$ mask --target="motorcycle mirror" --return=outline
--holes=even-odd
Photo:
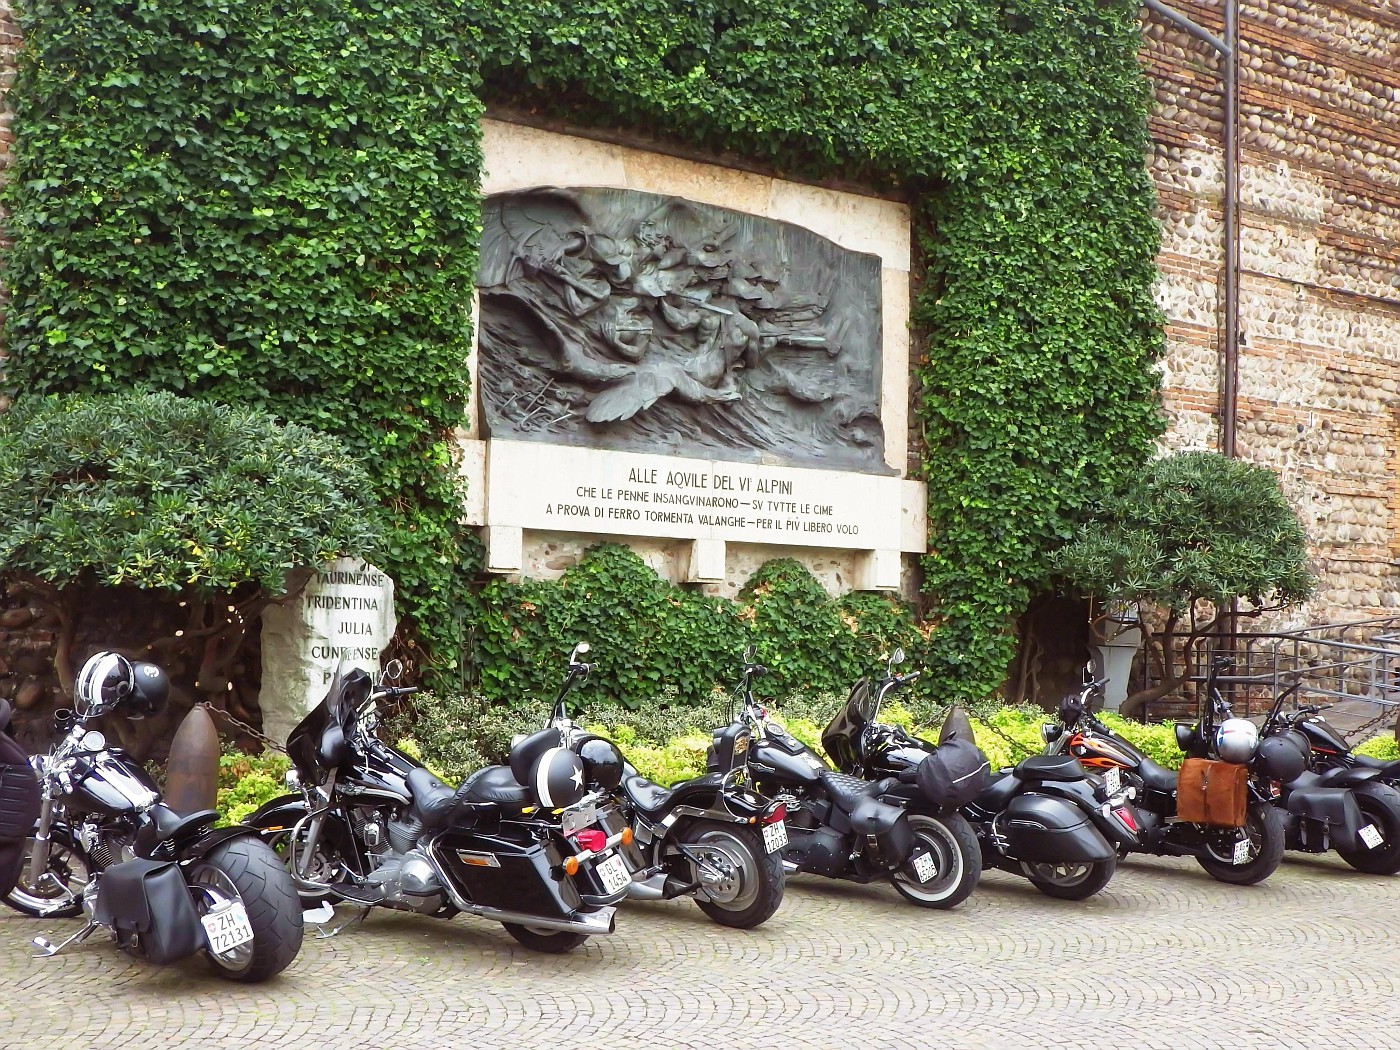
[[[570,657],[570,662],[575,663],[579,661],[579,657],[587,655],[591,650],[590,642],[585,641],[580,641],[574,648]]]
[[[902,647],[896,647],[889,657],[889,665],[892,667],[901,664],[905,661],[905,652]]]
[[[392,659],[384,668],[382,674],[383,681],[390,682],[396,681],[403,676],[404,670],[402,661],[398,659]]]
[[[743,661],[747,664],[751,664],[755,662],[756,654],[755,646],[750,642],[745,648],[743,655]]]

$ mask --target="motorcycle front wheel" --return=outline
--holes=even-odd
[[[701,885],[694,897],[698,907],[713,921],[732,928],[752,929],[766,921],[780,906],[784,891],[784,873],[781,854],[770,854],[764,847],[761,834],[747,827],[706,821],[693,824],[682,833],[679,841],[703,863],[690,862],[691,878]]]
[[[981,849],[975,833],[964,817],[956,813],[940,817],[910,813],[908,818],[914,833],[914,846],[908,861],[891,876],[894,887],[907,900],[922,907],[946,910],[961,904],[975,887],[981,874]],[[920,878],[920,856],[927,856],[934,866],[929,878]]]
[[[265,980],[284,970],[298,954],[303,940],[302,902],[280,857],[263,841],[249,836],[226,841],[189,866],[187,878],[201,915],[227,900],[243,905],[254,934],[252,940],[221,953],[206,952],[216,974],[228,979],[249,983]]]
[[[65,918],[81,915],[83,891],[98,866],[65,828],[54,827],[50,833],[50,851],[47,865],[38,886],[29,884],[29,859],[32,854],[34,839],[28,839],[18,882],[12,891],[3,897],[4,903],[18,912],[32,917]]]
[[[1220,833],[1211,833],[1206,852],[1195,857],[1202,868],[1218,881],[1238,885],[1254,885],[1267,879],[1279,866],[1285,847],[1285,826],[1283,817],[1271,803],[1251,801],[1248,806],[1244,830],[1249,840],[1249,859],[1243,864],[1234,864],[1233,849],[1239,837]]]

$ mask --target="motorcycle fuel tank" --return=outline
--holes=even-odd
[[[815,754],[791,737],[777,737],[766,733],[763,737],[755,741],[750,747],[749,766],[750,772],[755,779],[793,785],[804,785],[817,782],[823,772],[827,772],[828,768]]]

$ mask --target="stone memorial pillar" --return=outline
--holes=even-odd
[[[379,669],[382,652],[393,636],[397,623],[393,602],[394,582],[386,573],[360,560],[341,558],[318,569],[299,598],[284,606],[271,606],[263,613],[262,640],[262,684],[259,703],[263,714],[263,731],[274,740],[284,741],[290,731],[324,695],[338,665],[363,668],[373,674]]]

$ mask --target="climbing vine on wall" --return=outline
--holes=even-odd
[[[258,408],[339,436],[365,466],[380,500],[391,507],[391,533],[376,557],[398,580],[408,613],[441,662],[458,650],[454,606],[461,591],[460,493],[449,455],[449,431],[463,420],[470,332],[468,315],[478,234],[479,136],[471,35],[446,5],[424,0],[153,0],[34,1],[23,5],[24,50],[16,89],[17,158],[6,193],[14,242],[4,278],[14,297],[6,322],[8,384],[17,392],[114,392],[143,386]]]
[[[444,660],[466,626],[455,605],[463,594],[455,479],[446,437],[465,409],[466,313],[476,246],[481,102],[588,124],[624,127],[711,152],[732,151],[793,177],[839,177],[907,195],[915,207],[924,263],[915,316],[930,338],[916,358],[931,528],[926,580],[934,602],[928,679],[949,698],[986,695],[999,683],[1011,653],[1011,627],[1082,507],[1145,460],[1161,427],[1153,368],[1161,343],[1151,292],[1158,235],[1145,165],[1147,87],[1138,65],[1137,0],[760,0],[248,0],[90,0],[81,6],[40,0],[26,6],[27,57],[17,90],[19,161],[11,182],[10,382],[21,390],[118,389],[145,384],[258,405],[340,435],[369,464],[398,524],[384,555],[426,640]],[[500,585],[490,585],[473,615],[489,616]],[[502,669],[479,647],[483,678]]]

